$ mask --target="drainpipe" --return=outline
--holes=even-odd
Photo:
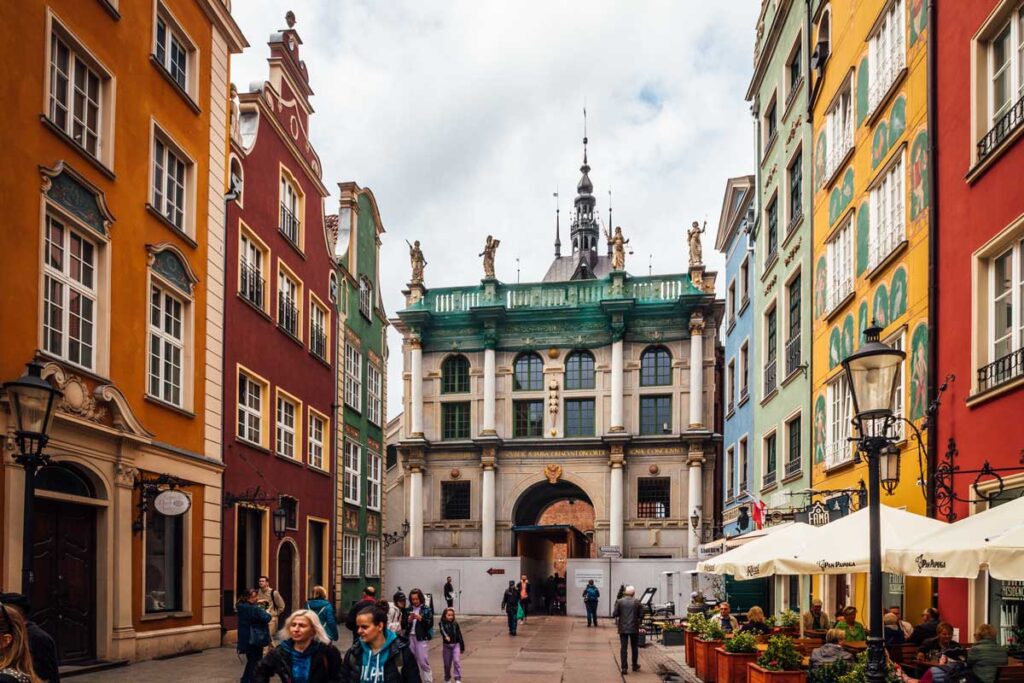
[[[935,36],[937,9],[935,0],[927,0],[927,105],[928,155],[927,177],[929,186],[930,202],[928,221],[929,232],[928,241],[929,266],[928,273],[929,295],[928,305],[929,333],[928,366],[928,390],[929,404],[936,399],[938,382],[938,347],[939,321],[938,308],[939,284],[937,270],[938,244],[938,215],[939,201],[937,163],[937,110],[936,40]],[[937,454],[935,415],[930,415],[926,418],[928,422],[927,467],[927,515],[934,518],[936,513],[934,474]],[[938,606],[938,584],[936,579],[931,580],[932,607]]]
[[[808,169],[809,189],[808,208],[806,212],[807,232],[810,238],[809,253],[810,257],[807,272],[810,277],[804,279],[808,284],[809,297],[804,297],[801,292],[801,301],[810,301],[810,314],[807,319],[812,323],[805,327],[811,332],[808,336],[811,347],[807,360],[808,398],[808,409],[809,423],[812,437],[814,428],[813,343],[813,334],[815,265],[813,246],[814,242],[813,202],[814,184],[814,144],[813,107],[811,95],[811,33],[812,27],[811,0],[805,0],[805,18],[806,48],[804,52],[807,70],[806,81],[807,112],[806,123],[810,130],[808,154],[803,157],[811,160]],[[808,488],[814,488],[814,460],[813,438],[808,438],[806,442],[812,445],[808,466]],[[808,497],[808,504],[813,503],[813,497]]]

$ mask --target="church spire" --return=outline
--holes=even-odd
[[[556,191],[552,194],[555,199],[556,207],[556,227],[555,250],[555,258],[561,258],[560,221],[560,216],[559,193],[556,186]]]
[[[574,214],[571,227],[572,251],[573,255],[583,253],[596,256],[600,235],[597,217],[595,213],[596,199],[593,194],[594,187],[589,175],[591,168],[588,161],[588,145],[586,111],[584,106],[583,162],[580,168],[581,177],[577,185],[577,195],[574,201]]]

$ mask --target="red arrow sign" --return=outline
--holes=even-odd
[[[505,574],[505,568],[489,568],[485,571],[492,576],[496,574]]]

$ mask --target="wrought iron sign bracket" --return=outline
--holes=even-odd
[[[995,468],[986,460],[980,469],[963,469],[955,463],[959,453],[954,436],[947,440],[947,447],[934,473],[936,511],[944,516],[949,523],[955,521],[958,516],[954,508],[954,502],[969,503],[990,502],[1004,493],[1005,487],[1004,474],[1024,473],[1024,467]],[[964,497],[957,493],[954,482],[956,475],[976,475],[968,490],[972,491],[978,498]],[[1017,463],[1024,466],[1024,448]],[[981,485],[993,483],[994,487],[985,486],[986,490],[981,490]]]
[[[189,482],[169,474],[161,474],[154,477],[147,477],[141,474],[134,482],[133,488],[141,491],[137,506],[138,512],[132,526],[133,533],[141,533],[146,527],[146,516],[154,499],[162,492],[166,490],[174,490],[184,486]]]

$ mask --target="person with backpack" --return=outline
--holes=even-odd
[[[415,658],[423,683],[433,683],[432,672],[428,656],[429,643],[433,635],[434,616],[432,608],[427,604],[423,592],[418,588],[413,588],[409,594],[409,600],[410,606],[406,609],[405,620],[408,636],[409,648]]]
[[[270,613],[258,605],[259,592],[254,587],[243,591],[241,596],[236,606],[236,612],[238,618],[236,652],[246,657],[246,664],[239,683],[253,683],[256,667],[263,656],[263,650],[272,643],[268,625],[272,618]]]
[[[443,645],[442,653],[444,666],[445,683],[450,683],[453,667],[455,683],[461,683],[462,674],[461,665],[461,656],[465,649],[465,644],[460,626],[456,620],[454,608],[448,607],[443,612],[440,623]]]
[[[598,626],[598,622],[597,613],[600,595],[599,589],[595,585],[593,580],[590,579],[582,594],[585,606],[587,618],[587,627]]]
[[[419,667],[406,641],[387,627],[387,601],[381,601],[373,606],[363,608],[356,617],[357,631],[360,639],[343,654],[338,680],[342,683],[363,683],[370,681],[377,683],[421,683]]]
[[[338,641],[339,637],[337,624],[333,606],[327,599],[327,590],[322,586],[318,585],[313,587],[312,594],[312,598],[306,604],[305,609],[315,612],[323,626],[325,631],[332,642]]]
[[[520,601],[519,592],[516,588],[514,581],[510,580],[502,598],[501,607],[506,613],[508,622],[508,628],[510,636],[516,636],[518,621],[517,615],[520,605]]]
[[[403,638],[406,636],[404,625],[404,612],[407,606],[407,598],[404,592],[399,589],[393,596],[393,602],[387,603],[387,628]]]
[[[286,610],[286,605],[280,593],[271,587],[268,576],[264,575],[259,577],[258,582],[258,603],[271,614],[271,620],[268,626],[268,630],[272,635],[272,641],[276,639],[277,628],[280,615]]]

